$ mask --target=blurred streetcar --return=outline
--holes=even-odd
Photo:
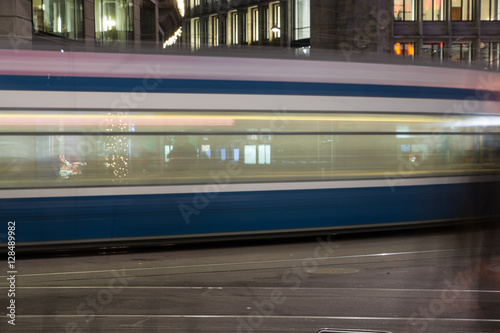
[[[0,216],[2,221],[16,221],[18,245],[81,244],[214,236],[266,235],[287,232],[317,232],[342,228],[386,227],[439,223],[495,215],[496,205],[480,211],[477,204],[485,198],[474,193],[487,193],[498,186],[500,115],[499,103],[500,77],[494,73],[445,68],[307,60],[84,53],[0,50]]]

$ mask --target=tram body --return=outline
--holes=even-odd
[[[499,102],[500,78],[497,73],[420,66],[338,62],[313,60],[112,54],[0,50],[0,218],[5,222],[16,221],[16,240],[20,246],[59,244],[86,244],[225,236],[265,235],[288,232],[318,232],[346,228],[387,227],[428,224],[469,219],[496,214],[494,205],[484,205],[482,194],[495,190],[498,184],[500,115]]]

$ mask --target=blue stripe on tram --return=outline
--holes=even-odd
[[[280,95],[338,96],[363,97],[380,97],[428,99],[446,99],[459,100],[471,97],[481,100],[491,100],[495,101],[499,99],[498,94],[483,90],[437,87],[360,84],[295,82],[253,81],[209,80],[174,79],[126,78],[92,77],[33,76],[3,75],[0,79],[0,90],[74,91],[99,92],[139,92],[170,93],[235,94]]]

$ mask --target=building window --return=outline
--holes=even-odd
[[[215,15],[210,17],[210,35],[211,33],[210,40],[210,46],[219,46],[219,20],[217,15]]]
[[[399,55],[406,57],[411,57],[413,60],[414,56],[414,43],[399,43],[399,42],[394,44],[394,54]]]
[[[488,21],[496,21],[500,20],[500,0],[481,0],[481,4],[480,2],[481,8],[481,20]]]
[[[280,4],[278,3],[273,3],[272,5],[271,3],[272,9],[272,35],[273,39],[280,38],[281,36],[281,21]]]
[[[452,10],[451,17],[453,21],[471,21],[472,19],[472,0],[452,0]]]
[[[183,30],[184,32],[182,36],[182,43],[186,45],[189,45],[191,41],[191,31],[192,33],[191,27],[191,23],[190,21],[186,21],[183,25],[184,25]]]
[[[255,42],[259,41],[259,15],[258,8],[254,7],[256,8],[249,8],[251,15],[251,42]]]
[[[219,34],[219,41],[221,45],[226,45],[228,44],[227,37],[228,32],[227,29],[227,25],[228,19],[227,14],[223,14],[222,16],[220,33]]]
[[[500,68],[500,42],[489,42],[487,43],[481,43],[480,50],[481,61],[485,67],[490,69],[499,70]]]
[[[196,50],[200,49],[201,45],[201,26],[199,17],[191,20],[191,31],[193,32],[191,38],[191,44],[194,48]]]
[[[394,19],[397,21],[415,21],[415,1],[413,0],[394,0]]]
[[[295,0],[295,39],[297,40],[306,39],[310,38],[310,9],[311,5],[310,4],[310,0]],[[274,7],[273,9],[273,27],[274,25]],[[276,27],[281,28],[278,24]],[[279,6],[279,4],[274,4]]]
[[[111,44],[133,40],[133,0],[96,0],[95,5],[95,39],[104,44]]]
[[[452,62],[461,63],[469,63],[469,65],[472,61],[472,43],[463,43],[459,44],[452,44],[451,51],[451,58]]]
[[[202,29],[201,27],[201,35],[202,43],[203,45],[208,46],[209,42],[209,22],[208,18],[205,18],[201,20]]]
[[[189,3],[190,3],[190,7],[193,8],[200,5],[200,0],[190,0]]]
[[[235,45],[239,44],[238,43],[239,38],[238,34],[239,32],[238,25],[238,14],[236,11],[232,12],[228,13],[230,20],[230,44]]]
[[[442,0],[423,0],[423,20],[426,21],[443,21],[445,18],[444,12],[444,8]]]
[[[263,25],[264,39],[267,40],[269,39],[269,33],[270,29],[269,27],[270,23],[269,16],[269,7],[265,6],[263,10]]]
[[[422,57],[436,61],[442,62],[444,58],[444,52],[443,43],[424,43],[422,47]]]
[[[242,43],[244,44],[248,43],[248,26],[247,28],[248,22],[248,12],[243,12],[241,16],[242,16]]]
[[[83,22],[83,0],[32,0],[33,20],[33,27],[36,32],[48,33],[71,39],[84,39]]]

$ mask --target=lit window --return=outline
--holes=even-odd
[[[415,19],[415,1],[413,0],[394,0],[394,19],[397,21],[414,21]]]
[[[238,44],[238,35],[239,31],[238,26],[238,13],[235,11],[229,13],[230,21],[230,44],[234,45]]]
[[[273,34],[272,35],[273,39],[280,38],[281,36],[281,19],[280,14],[281,16],[280,9],[280,5],[279,3],[276,3],[272,4],[272,30]]]
[[[192,24],[191,31],[193,32],[191,36],[191,44],[196,50],[200,48],[201,44],[201,26],[199,18],[196,18],[191,20],[191,26]]]
[[[120,42],[124,42],[133,40],[133,0],[96,0],[95,5],[95,27],[96,40],[100,41],[105,44]]]
[[[211,16],[210,20],[211,30],[211,46],[219,46],[219,20],[217,15],[213,15],[215,16]]]
[[[310,26],[311,28],[310,19],[310,9],[311,7],[310,0],[295,0],[295,39],[297,40],[310,38]],[[272,4],[273,12],[273,27],[279,28],[279,25],[275,25],[276,19],[279,20],[279,17],[275,17],[274,8],[275,5],[278,5],[278,9],[280,4]]]
[[[472,19],[472,0],[452,0],[452,10],[451,17],[453,21],[471,21]]]
[[[72,39],[84,39],[83,28],[83,9],[82,0],[32,0],[33,20],[33,27],[36,32],[41,32],[60,36]]]
[[[423,0],[423,20],[426,21],[442,21],[445,19],[444,14],[444,7],[442,1],[443,0]]]
[[[252,42],[257,42],[259,39],[259,15],[258,8],[252,8],[250,9],[251,13],[251,36]]]
[[[480,2],[481,8],[481,20],[490,21],[496,21],[500,20],[500,0],[481,0],[481,4]]]
[[[399,43],[399,42],[394,44],[394,54],[403,56],[414,57],[414,43]]]

